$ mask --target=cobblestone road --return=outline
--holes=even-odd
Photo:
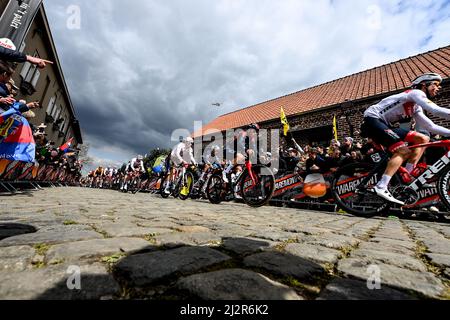
[[[0,197],[0,299],[214,299],[267,299],[271,300],[336,299],[450,299],[450,224],[382,219],[365,219],[335,214],[269,207],[254,209],[240,204],[228,203],[217,206],[208,203],[170,199],[165,200],[156,195],[142,194],[134,195],[102,190],[74,188],[55,188],[26,194]]]

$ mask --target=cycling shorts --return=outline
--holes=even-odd
[[[377,143],[382,145],[387,148],[390,152],[394,152],[400,148],[408,145],[406,141],[411,132],[402,128],[398,128],[392,127],[387,125],[383,120],[371,117],[365,117],[363,125],[364,127],[364,131],[367,133],[368,137],[373,139]]]

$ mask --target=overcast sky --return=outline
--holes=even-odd
[[[144,154],[155,147],[172,147],[171,134],[174,129],[186,128],[192,131],[194,121],[209,122],[220,115],[361,71],[450,44],[450,1],[438,0],[431,1],[291,0],[126,0],[44,0],[51,28],[76,112],[81,124],[84,141],[91,145],[91,154],[99,161],[125,162],[138,153]],[[80,28],[73,28],[73,8],[75,4],[80,10]],[[220,108],[210,105],[216,102],[223,104]]]

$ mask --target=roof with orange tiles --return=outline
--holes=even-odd
[[[291,116],[310,112],[340,104],[348,100],[354,101],[404,89],[409,87],[412,80],[422,73],[433,72],[441,74],[445,80],[450,78],[450,45],[441,48],[361,72],[297,92],[220,116],[202,128],[202,131],[195,132],[194,137],[235,128],[239,128],[254,122],[259,123],[279,119],[282,106],[287,116]]]

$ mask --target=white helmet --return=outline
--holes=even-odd
[[[141,161],[142,159],[143,161],[143,156],[142,155],[138,155],[137,158],[137,160]]]
[[[418,77],[412,82],[412,86],[416,86],[423,82],[427,82],[436,81],[442,82],[442,78],[439,74],[435,73],[426,73]]]
[[[192,137],[187,137],[185,140],[186,143],[190,143],[190,144],[194,143],[194,141]]]

